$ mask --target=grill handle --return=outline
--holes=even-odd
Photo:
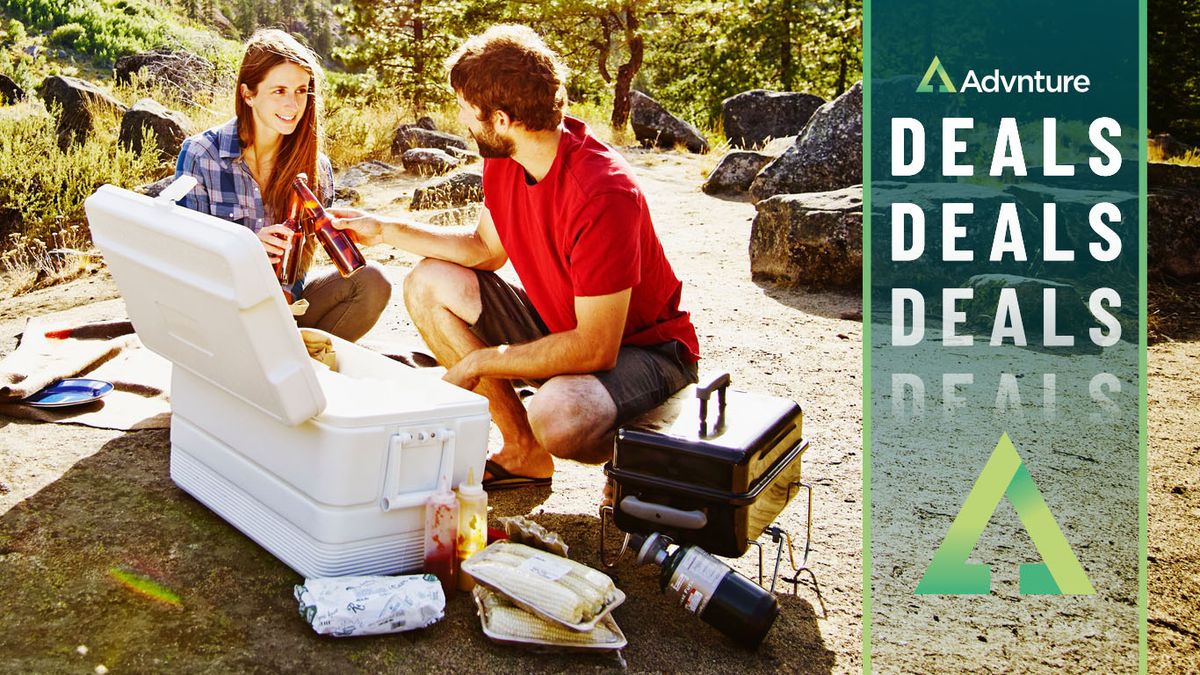
[[[726,397],[726,389],[732,381],[728,372],[719,372],[706,377],[704,381],[698,383],[695,390],[699,403],[699,435],[702,439],[707,436],[707,415],[709,398],[715,390],[718,395],[718,417],[713,429],[714,436],[724,428]]]
[[[686,511],[658,504],[643,501],[632,495],[624,498],[620,503],[620,510],[629,516],[645,522],[664,525],[680,529],[693,530],[703,529],[707,524],[707,516],[705,512],[697,510]]]

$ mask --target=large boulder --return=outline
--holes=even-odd
[[[118,83],[128,84],[136,72],[141,80],[171,93],[181,101],[191,104],[196,104],[209,99],[217,92],[218,86],[215,66],[204,58],[184,50],[158,49],[123,57],[116,61],[113,72]]]
[[[455,135],[433,130],[427,129],[416,124],[405,124],[397,128],[394,133],[391,149],[392,156],[401,156],[405,151],[415,148],[433,148],[445,151],[451,147],[456,147],[466,151],[468,147],[466,139]]]
[[[23,101],[26,97],[26,93],[13,79],[6,75],[0,74],[0,105],[11,105]]]
[[[780,195],[758,202],[758,213],[753,222],[749,249],[752,277],[757,280],[764,280],[815,287],[862,287],[862,186],[854,186],[840,190],[818,193]]]
[[[412,174],[427,176],[445,174],[459,166],[459,161],[444,151],[433,148],[414,148],[404,152],[401,157],[405,171]]]
[[[175,178],[172,174],[154,182],[138,186],[134,189],[140,193],[150,197],[158,197],[164,189],[173,183]]]
[[[370,160],[355,165],[342,174],[337,181],[337,185],[349,188],[357,188],[367,183],[374,177],[389,176],[400,171],[399,167],[377,160]]]
[[[702,186],[702,190],[708,194],[742,194],[747,191],[758,173],[763,167],[774,159],[771,155],[750,151],[731,151],[724,155]]]
[[[1149,163],[1148,167],[1147,232],[1148,243],[1147,260],[1148,274],[1153,277],[1167,276],[1185,280],[1200,280],[1200,166]]]
[[[147,98],[137,101],[131,109],[126,112],[122,118],[118,143],[137,152],[142,152],[144,132],[147,128],[158,148],[160,156],[165,160],[170,160],[178,155],[183,142],[191,132],[192,126],[187,117],[179,112],[171,111],[152,99]]]
[[[755,89],[725,99],[722,103],[723,125],[726,136],[732,147],[745,148],[757,147],[773,138],[798,135],[815,111],[826,102],[823,98],[810,94],[793,92],[779,92]]]
[[[122,114],[128,110],[126,106],[93,83],[77,78],[65,76],[48,76],[41,85],[41,95],[47,108],[52,110],[57,107],[59,111],[56,129],[60,148],[65,149],[74,143],[83,141],[94,128],[96,115],[105,113]]]
[[[761,171],[751,187],[751,197],[756,201],[780,194],[830,191],[862,183],[862,85],[860,81],[836,99],[818,108],[791,148]]]
[[[415,190],[410,208],[416,210],[454,208],[483,201],[482,175],[478,173],[464,172],[445,177]]]
[[[709,149],[708,143],[696,128],[671,114],[656,101],[642,92],[632,91],[630,95],[630,122],[636,138],[644,147],[673,148],[677,145],[683,145],[692,153],[706,153]]]

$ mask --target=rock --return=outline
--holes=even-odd
[[[414,124],[406,124],[396,128],[391,149],[392,155],[402,155],[405,151],[415,148],[433,148],[445,151],[450,147],[457,147],[465,151],[468,147],[466,139],[447,133],[423,128]]]
[[[441,226],[452,226],[473,225],[477,223],[482,208],[481,204],[475,203],[463,207],[447,209],[436,213],[427,219],[430,224]]]
[[[431,131],[438,131],[437,127],[433,119],[428,116],[423,116],[416,121],[416,126]]]
[[[702,190],[708,194],[742,194],[748,190],[758,172],[774,159],[771,155],[749,151],[733,151],[724,155],[702,186]]]
[[[11,105],[22,101],[26,99],[26,93],[15,81],[6,75],[0,74],[0,105]]]
[[[1089,329],[1100,326],[1076,288],[1070,285],[1042,279],[1002,274],[983,274],[971,277],[964,286],[973,289],[973,296],[958,306],[967,316],[966,325],[974,329],[976,340],[989,340],[992,331],[1001,291],[1005,288],[1015,289],[1018,307],[1027,347],[1038,350],[1045,349],[1044,339],[1045,289],[1055,289],[1055,335],[1074,337],[1074,345],[1070,347],[1053,347],[1056,353],[1098,353],[1102,350],[1090,338]],[[1006,337],[1004,344],[1011,344],[1010,339]]]
[[[806,93],[782,92],[754,89],[725,99],[722,103],[723,126],[727,138],[733,147],[744,148],[756,147],[771,139],[798,135],[814,112],[826,102],[823,98]]]
[[[22,209],[10,207],[0,207],[0,242],[9,242],[10,235],[17,234],[23,232],[24,226]]]
[[[1147,207],[1147,272],[1150,277],[1168,276],[1183,280],[1200,280],[1200,166],[1149,163],[1147,173],[1148,190]]]
[[[158,197],[164,189],[172,183],[175,179],[173,175],[170,175],[152,183],[147,184],[136,187],[135,191],[150,197]]]
[[[709,149],[708,143],[696,128],[671,114],[650,96],[638,91],[631,91],[630,96],[630,122],[636,138],[645,147],[673,148],[677,145],[684,145],[691,153],[706,153]]]
[[[410,209],[417,210],[460,207],[475,202],[483,202],[482,174],[471,172],[462,172],[430,183],[415,190]]]
[[[460,162],[444,151],[432,148],[414,148],[404,152],[401,158],[406,172],[418,175],[437,175],[444,174],[458,167]]]
[[[336,185],[335,189],[333,206],[338,207],[353,207],[361,204],[361,193],[354,189],[343,185]]]
[[[469,164],[481,160],[481,156],[476,153],[460,148],[453,146],[444,149],[448,154],[463,164]]]
[[[862,179],[862,83],[858,82],[845,93],[816,110],[792,147],[761,171],[751,187],[750,196],[756,201],[778,194],[830,191],[861,183]]]
[[[1161,154],[1161,159],[1165,160],[1185,156],[1194,149],[1186,144],[1176,139],[1170,133],[1160,133],[1148,139],[1147,143],[1149,152],[1156,150]]]
[[[356,165],[350,168],[339,177],[336,184],[349,188],[361,187],[375,177],[392,175],[400,170],[398,167],[378,160],[370,160]]]
[[[194,105],[210,99],[217,91],[216,70],[214,65],[205,59],[186,50],[159,49],[122,57],[115,62],[114,74],[118,83],[127,84],[131,82],[133,73],[137,73],[142,81],[170,92],[186,103]]]
[[[72,77],[62,76],[48,76],[41,85],[41,95],[46,106],[50,110],[57,106],[59,111],[56,129],[59,147],[64,150],[75,142],[82,142],[93,129],[95,116],[99,113],[109,113],[122,114],[128,110],[126,106],[91,82]]]
[[[160,157],[166,162],[178,156],[183,141],[191,134],[191,122],[182,113],[169,110],[152,99],[146,98],[138,101],[122,118],[118,141],[120,145],[141,153],[144,131],[148,128],[159,149]]]
[[[818,287],[862,287],[862,186],[854,186],[840,190],[819,193],[780,195],[758,202],[758,213],[753,222],[749,250],[752,277],[756,280],[765,280]]]

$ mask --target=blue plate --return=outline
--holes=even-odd
[[[45,388],[26,398],[21,402],[37,407],[64,407],[82,404],[97,400],[111,392],[114,387],[112,383],[100,380],[83,378],[67,378],[59,381]]]

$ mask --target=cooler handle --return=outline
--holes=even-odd
[[[624,498],[620,503],[620,510],[625,513],[639,520],[650,523],[661,524],[680,529],[696,530],[703,529],[707,524],[707,516],[705,512],[696,510],[686,511],[658,504],[643,501],[632,495]]]
[[[448,485],[452,482],[452,477],[455,449],[455,433],[447,428],[433,432],[400,433],[392,436],[389,446],[383,491],[379,504],[382,511],[386,512],[394,510],[410,508],[423,505],[435,490],[421,490],[405,493],[399,493],[399,479],[402,466],[401,459],[404,447],[424,445],[432,441],[441,441],[440,463],[435,486],[440,484],[442,477],[446,476]]]
[[[696,385],[695,393],[699,401],[699,436],[703,439],[707,434],[707,405],[710,397],[714,390],[718,393],[718,419],[713,428],[714,435],[723,428],[726,402],[726,390],[732,381],[728,372],[718,372]]]

